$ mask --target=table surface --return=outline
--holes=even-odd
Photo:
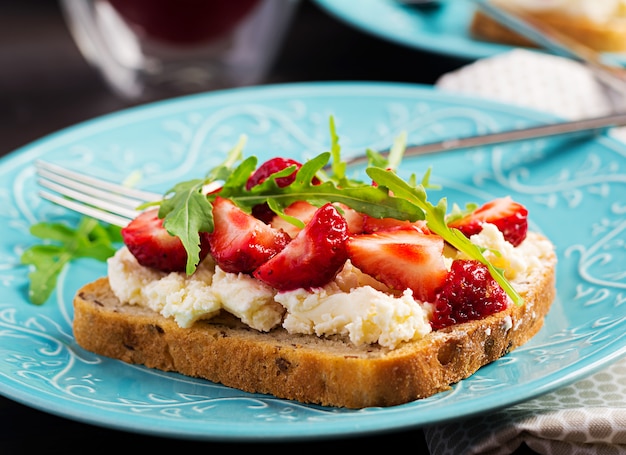
[[[21,0],[0,3],[0,157],[45,135],[79,122],[128,107],[129,103],[113,96],[95,71],[83,59],[67,31],[57,3],[50,0]],[[330,15],[310,1],[304,0],[299,7],[280,55],[264,83],[275,83],[344,80],[391,81],[433,84],[441,74],[453,70],[469,62],[390,43],[356,29]],[[99,447],[105,450],[127,447],[137,442],[142,450],[228,449],[235,446],[231,443],[218,443],[160,438],[92,426],[48,414],[0,396],[0,452],[4,454],[25,453],[44,449],[48,452],[72,453],[92,450]],[[394,443],[408,443],[414,453],[428,453],[422,430],[377,434],[366,437],[282,443],[268,443],[262,446],[269,449],[308,447],[314,449],[364,447],[393,438]],[[523,446],[516,453],[534,453]]]

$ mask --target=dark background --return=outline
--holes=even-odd
[[[52,0],[0,0],[0,157],[49,133],[88,119],[125,108],[131,104],[113,97],[94,69],[86,64],[67,31],[57,3]],[[274,83],[339,80],[392,81],[433,84],[439,76],[469,62],[401,46],[360,31],[328,14],[309,1],[302,0],[281,53],[265,83]],[[325,451],[366,449],[375,444],[379,447],[401,447],[414,453],[428,453],[422,431],[418,429],[353,438],[282,443],[251,444],[245,447],[232,444],[168,439],[112,430],[84,424],[45,413],[0,396],[0,454],[102,452],[117,450],[139,450],[144,453],[168,451],[205,451],[241,449],[248,450],[296,450],[306,448]],[[517,453],[533,453],[522,447]]]

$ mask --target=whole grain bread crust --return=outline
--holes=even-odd
[[[529,277],[521,292],[525,305],[512,305],[506,310],[478,321],[468,322],[430,333],[421,340],[405,343],[393,350],[376,345],[357,347],[345,339],[290,334],[280,327],[265,334],[249,328],[234,317],[224,313],[210,320],[198,321],[190,328],[180,328],[176,322],[148,309],[120,302],[112,292],[107,278],[101,278],[82,287],[75,296],[73,329],[76,340],[84,349],[129,363],[205,379],[249,392],[269,394],[281,398],[322,405],[352,408],[396,405],[427,397],[442,391],[525,343],[538,332],[555,296],[555,273],[556,257],[546,257],[545,265]]]
[[[610,52],[626,52],[626,17],[616,19],[607,23],[597,23],[585,18],[575,18],[552,12],[533,13],[530,16],[568,37],[576,40],[597,51]],[[476,38],[488,41],[517,46],[536,47],[535,43],[507,28],[480,11],[475,11],[470,26],[470,32]]]

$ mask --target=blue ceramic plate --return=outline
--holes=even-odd
[[[510,46],[478,40],[470,37],[469,26],[475,7],[467,0],[442,0],[441,5],[437,7],[421,8],[404,4],[399,0],[360,0],[356,8],[354,2],[331,0],[316,0],[317,4],[330,13],[349,24],[366,32],[390,41],[414,48],[471,60],[492,56],[512,49]],[[626,56],[616,54],[612,57],[621,62],[626,62]]]
[[[433,181],[444,188],[428,193],[431,200],[446,196],[449,203],[482,202],[497,196],[509,195],[528,206],[533,228],[552,238],[558,250],[558,294],[543,330],[528,344],[488,366],[450,390],[430,398],[390,408],[350,410],[304,405],[263,395],[248,394],[205,381],[160,372],[93,355],[77,346],[72,335],[72,298],[78,287],[107,273],[104,264],[89,259],[74,263],[62,275],[55,295],[39,308],[27,302],[28,269],[20,264],[20,252],[37,241],[26,232],[31,224],[42,220],[75,222],[78,217],[38,198],[32,161],[40,159],[118,182],[139,170],[143,188],[163,191],[182,179],[198,177],[221,160],[242,134],[249,136],[245,153],[258,155],[261,160],[278,155],[304,159],[329,149],[329,116],[334,115],[344,156],[387,147],[404,130],[413,143],[546,123],[554,119],[535,112],[441,93],[429,88],[411,85],[362,83],[330,83],[259,87],[195,96],[134,108],[75,126],[26,146],[0,160],[0,394],[47,412],[95,425],[163,436],[218,440],[288,439],[350,435],[433,424],[489,411],[543,394],[591,373],[626,353],[626,204],[623,199],[626,183],[626,146],[607,137],[583,140],[550,139],[461,151],[405,161],[401,174],[422,174],[431,166]]]

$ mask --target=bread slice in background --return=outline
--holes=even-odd
[[[626,52],[626,14],[620,14],[608,21],[598,22],[586,17],[569,15],[552,10],[548,11],[533,11],[527,10],[526,14],[552,28],[558,32],[583,44],[597,51],[606,52]],[[516,46],[536,47],[535,43],[505,27],[484,13],[477,10],[473,15],[470,25],[470,33],[475,38],[488,41]]]
[[[113,293],[106,276],[86,285],[77,292],[74,302],[74,335],[79,345],[92,352],[131,363],[205,379],[249,392],[268,394],[281,398],[329,406],[353,408],[396,405],[427,397],[450,388],[455,383],[471,375],[481,367],[499,358],[525,343],[538,332],[555,297],[555,277],[556,257],[553,252],[516,287],[526,303],[477,321],[468,322],[430,333],[421,340],[403,343],[393,351],[375,344],[358,347],[346,339],[290,334],[282,328],[263,333],[250,328],[226,312],[212,319],[199,321],[189,328],[181,328],[176,322],[148,309],[119,302]],[[534,233],[529,235],[536,240],[544,239]]]

